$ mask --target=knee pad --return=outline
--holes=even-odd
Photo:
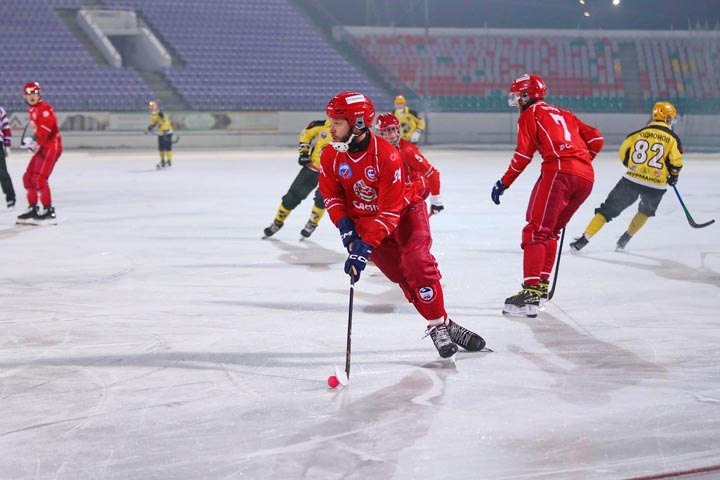
[[[617,213],[613,214],[609,212],[604,208],[604,204],[597,208],[595,209],[594,213],[597,214],[602,215],[605,219],[606,222],[610,222],[616,215],[617,217]]]

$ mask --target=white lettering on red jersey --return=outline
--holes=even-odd
[[[604,146],[604,140],[599,130],[582,122],[571,112],[546,103],[542,101],[538,101],[519,114],[518,125],[517,147],[509,167],[502,179],[503,184],[510,186],[531,161],[535,151],[539,152],[543,159],[541,168],[543,172],[563,172],[579,176],[594,182],[594,171],[591,162]]]
[[[386,141],[368,132],[370,136],[368,148],[361,152],[339,152],[331,148],[324,149],[321,155],[321,169],[319,179],[319,187],[329,215],[334,224],[344,217],[349,217],[355,224],[355,229],[363,241],[374,247],[378,246],[383,239],[393,232],[398,223],[401,211],[411,202],[418,198],[413,185],[405,182],[404,166],[397,149]]]

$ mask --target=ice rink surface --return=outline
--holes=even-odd
[[[311,207],[311,197],[298,206],[276,237],[260,240],[298,169],[295,149],[228,151],[183,150],[179,144],[171,171],[156,171],[157,151],[67,152],[61,158],[50,180],[60,225],[53,227],[14,226],[15,217],[25,207],[21,177],[29,155],[17,151],[8,159],[18,195],[18,210],[0,213],[1,273],[0,424],[0,479],[288,479],[548,479],[719,478],[720,461],[720,223],[703,229],[691,229],[672,190],[667,193],[657,213],[620,254],[613,247],[637,209],[634,205],[596,235],[580,255],[569,254],[567,243],[581,232],[624,170],[612,146],[596,160],[597,179],[593,193],[568,226],[555,298],[536,320],[502,316],[503,299],[517,292],[522,278],[520,236],[528,195],[540,169],[538,157],[495,207],[489,191],[508,165],[513,148],[501,151],[426,149],[427,156],[442,173],[444,212],[430,219],[450,317],[483,335],[494,353],[457,353],[455,364],[439,358],[429,338],[422,339],[425,323],[395,286],[370,265],[355,288],[351,385],[334,391],[325,386],[334,365],[344,365],[349,283],[341,268],[345,258],[339,236],[326,216],[309,241],[298,241]],[[678,187],[697,222],[720,217],[720,162],[716,155],[687,153]]]

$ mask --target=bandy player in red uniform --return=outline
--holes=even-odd
[[[495,204],[500,204],[500,196],[527,167],[536,151],[542,156],[541,173],[532,191],[526,214],[527,225],[523,228],[521,247],[524,251],[523,267],[524,275],[521,292],[505,300],[504,314],[536,317],[541,297],[547,298],[549,278],[556,259],[558,235],[591,192],[594,181],[594,170],[591,162],[604,146],[604,140],[599,130],[582,122],[571,112],[543,102],[547,92],[546,84],[539,76],[525,75],[512,82],[509,94],[509,105],[519,108],[517,147],[509,167],[501,179],[497,181],[492,190],[491,197]]]
[[[401,137],[400,128],[400,123],[393,113],[385,113],[378,116],[375,128],[379,135],[399,150],[410,181],[416,184],[417,191],[425,201],[429,196],[431,207],[430,216],[441,212],[444,208],[440,194],[440,173],[422,154],[416,145]]]
[[[52,106],[43,100],[40,95],[41,87],[37,82],[31,82],[26,84],[23,91],[26,101],[29,105],[29,121],[33,131],[32,135],[22,139],[22,147],[28,149],[33,155],[23,177],[24,186],[27,192],[27,197],[29,206],[26,212],[18,216],[16,223],[33,225],[56,224],[56,217],[52,201],[48,180],[58,159],[62,152],[62,140],[60,135],[56,117]]]
[[[343,92],[331,99],[325,111],[331,122],[332,148],[325,148],[322,153],[319,187],[331,220],[339,229],[342,241],[349,253],[344,269],[351,277],[351,282],[357,282],[370,257],[389,280],[400,285],[406,297],[428,322],[428,331],[441,357],[446,358],[456,353],[459,346],[471,351],[480,351],[486,342],[478,335],[450,320],[446,312],[438,267],[430,249],[432,242],[424,200],[416,193],[415,184],[405,182],[404,166],[397,149],[385,140],[374,135],[370,130],[375,116],[374,106],[369,98],[362,94],[353,92]]]

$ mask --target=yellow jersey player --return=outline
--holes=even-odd
[[[683,165],[682,157],[683,149],[679,138],[672,129],[677,117],[677,110],[670,102],[657,102],[652,109],[652,120],[643,128],[628,135],[620,147],[619,155],[627,171],[609,194],[606,200],[595,211],[595,215],[586,228],[584,234],[573,241],[570,246],[573,251],[580,251],[600,229],[638,199],[640,198],[638,211],[631,221],[628,228],[617,241],[616,250],[622,251],[629,241],[644,225],[649,217],[654,216],[668,185],[672,186],[676,184]]]
[[[301,168],[282,200],[271,225],[264,229],[264,238],[270,237],[283,227],[284,222],[293,209],[315,189],[314,202],[309,219],[300,233],[304,239],[311,236],[325,212],[325,204],[317,186],[320,167],[320,155],[322,151],[332,140],[330,133],[330,120],[316,120],[310,122],[301,132],[299,138],[299,155],[298,162]]]
[[[151,116],[149,125],[145,130],[146,135],[151,132],[158,136],[158,148],[160,157],[160,161],[157,165],[158,169],[172,166],[173,126],[169,116],[162,111],[159,107],[158,102],[154,101],[149,101],[148,108]]]
[[[395,97],[394,106],[394,114],[399,121],[400,122],[402,138],[416,144],[420,141],[421,135],[425,128],[425,121],[423,117],[418,114],[415,110],[410,109],[404,96],[400,95]]]

